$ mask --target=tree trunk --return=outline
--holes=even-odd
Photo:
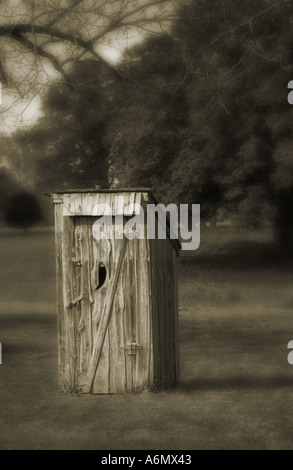
[[[279,205],[278,213],[275,220],[275,240],[279,254],[284,255],[293,255],[293,203],[292,198],[288,195],[290,197],[283,198]]]

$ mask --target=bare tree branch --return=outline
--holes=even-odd
[[[108,0],[91,3],[83,0],[73,0],[65,5],[57,0],[48,4],[38,4],[33,1],[29,4],[27,9],[16,13],[15,22],[13,20],[16,10],[11,9],[11,16],[7,13],[0,21],[0,36],[4,41],[10,39],[13,43],[20,44],[33,54],[49,60],[53,67],[65,78],[67,73],[64,67],[67,63],[79,60],[88,53],[108,68],[117,79],[123,79],[114,66],[100,55],[97,49],[103,39],[115,32],[125,32],[128,28],[137,27],[144,24],[158,24],[165,19],[171,22],[170,6],[174,0],[158,0],[137,2],[133,0]],[[61,58],[62,54],[62,47],[58,47],[58,43],[70,46],[66,57]],[[5,77],[5,68],[10,58],[6,55],[6,61],[2,61],[1,77]],[[10,47],[7,42],[3,44],[3,51]],[[164,7],[164,11],[154,9],[160,5]],[[55,49],[47,50],[54,43]],[[4,23],[5,18],[9,21]]]
[[[84,0],[73,0],[71,4],[66,8],[62,9],[62,11],[53,19],[47,23],[46,24],[47,27],[51,27],[55,25],[55,24],[66,16],[70,13],[72,13],[72,10]]]
[[[34,54],[38,54],[37,55],[48,59],[52,64],[57,71],[62,75],[65,80],[67,80],[67,78],[65,72],[62,67],[57,58],[53,55],[44,50],[21,34],[13,34],[13,38]]]

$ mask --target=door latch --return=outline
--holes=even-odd
[[[121,349],[125,349],[123,350],[127,351],[127,355],[131,356],[135,356],[137,352],[138,349],[142,349],[142,346],[137,345],[137,343],[133,342],[132,343],[128,343],[126,346],[121,348]]]

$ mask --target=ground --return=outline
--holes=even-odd
[[[57,389],[57,362],[55,288],[54,232],[50,229],[39,229],[26,234],[16,231],[0,230],[0,299],[0,341],[2,345],[2,364],[0,368],[0,449],[268,449],[291,449],[293,444],[293,366],[288,364],[288,342],[293,339],[293,273],[291,260],[279,260],[274,251],[270,232],[243,232],[230,227],[203,230],[201,237],[201,247],[195,252],[185,252],[180,255],[179,267],[180,347],[181,383],[177,389],[159,393],[146,392],[138,394],[90,396],[78,397],[64,394]]]

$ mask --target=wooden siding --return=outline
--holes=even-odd
[[[58,319],[59,375],[64,389],[98,393],[113,393],[142,390],[151,386],[152,370],[152,344],[150,320],[147,238],[139,240],[110,240],[106,238],[96,241],[92,234],[92,226],[97,217],[64,217],[58,203],[55,208],[57,230],[56,231]],[[106,280],[101,288],[96,289],[99,283],[99,263],[104,265],[107,273]],[[117,262],[124,243],[125,250],[121,263],[120,273],[117,273]],[[109,317],[105,324],[101,325],[103,314],[109,306]],[[139,349],[130,351],[133,344],[137,344]],[[117,275],[115,286],[111,285],[116,273]],[[101,350],[95,355],[96,343]]]
[[[149,240],[151,256],[151,264],[150,268],[151,272],[151,291],[152,313],[152,323],[154,354],[154,385],[158,387],[167,387],[179,383],[180,378],[179,363],[178,318],[177,263],[177,255],[170,240],[159,240]]]
[[[136,209],[136,205],[140,205],[142,193],[124,192],[118,193],[75,193],[53,194],[53,203],[57,204],[62,202],[63,208],[63,216],[92,216],[115,215],[121,215],[130,216],[139,213]],[[108,208],[110,208],[110,215]]]
[[[108,239],[106,231],[99,241],[93,237],[93,225],[98,218],[91,215],[64,215],[63,195],[53,195],[55,219],[58,320],[58,357],[59,383],[64,390],[97,393],[118,393],[138,391],[154,387],[166,387],[179,382],[178,331],[177,262],[177,254],[170,240],[146,240],[146,225],[144,239]],[[78,195],[70,207],[77,213],[81,212]],[[104,266],[106,273],[105,283],[100,287],[100,266]],[[138,197],[132,196],[128,200],[137,203]],[[90,200],[85,192],[85,201]],[[147,199],[143,194],[143,201]]]

